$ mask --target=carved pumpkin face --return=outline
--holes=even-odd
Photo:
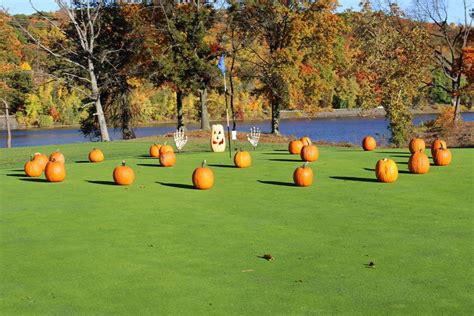
[[[225,141],[225,137],[224,128],[222,125],[218,124],[214,125],[212,125],[211,132],[211,147],[213,152],[224,152],[226,147]]]

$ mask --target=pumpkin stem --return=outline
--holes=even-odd
[[[440,144],[440,149],[445,149],[443,145],[443,143]]]
[[[167,144],[167,142],[165,141],[163,146],[166,146]]]
[[[304,162],[303,166],[301,167],[305,168],[308,167],[309,163],[310,162]]]
[[[122,166],[125,166],[126,164],[125,160],[122,161]]]
[[[56,162],[56,159],[54,157],[49,160],[52,162]]]
[[[205,167],[207,163],[206,160],[203,160],[202,165],[203,169]]]

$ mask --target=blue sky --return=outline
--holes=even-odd
[[[30,5],[28,0],[0,0],[0,6],[7,8],[11,14],[15,14],[19,13],[30,14],[34,12]],[[449,8],[449,18],[451,22],[462,22],[463,4],[462,0],[447,0]],[[37,9],[47,11],[52,11],[57,9],[57,7],[53,0],[31,0]],[[351,8],[357,10],[360,0],[339,0],[341,7],[339,11],[343,11],[344,9]],[[402,8],[409,8],[411,5],[411,0],[398,0]],[[471,0],[466,1],[470,7],[470,9],[474,7]]]

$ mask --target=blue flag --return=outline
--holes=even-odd
[[[226,71],[224,59],[224,54],[222,54],[220,58],[218,63],[218,67],[221,71],[223,75],[225,75],[225,71]]]

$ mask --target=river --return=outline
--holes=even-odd
[[[369,134],[374,135],[379,142],[386,143],[391,136],[390,132],[387,128],[387,121],[382,117],[349,117],[345,118],[324,118],[302,119],[282,119],[280,125],[280,130],[283,135],[293,135],[298,137],[307,136],[316,141],[343,142],[359,144],[362,138]],[[83,136],[77,128],[56,128],[52,129],[38,129],[12,130],[12,146],[17,147],[77,143],[90,141],[90,139]],[[154,126],[140,127],[135,129],[136,136],[141,137],[164,134],[175,130],[175,124],[161,124]],[[251,127],[255,126],[260,128],[262,132],[270,132],[270,121],[250,121],[246,122],[237,122],[237,131],[248,132]],[[414,124],[418,125],[424,122],[431,120],[436,117],[436,114],[424,114],[420,115],[415,115]],[[110,129],[110,135],[112,139],[121,139],[121,134],[120,130]],[[462,113],[463,120],[468,121],[474,121],[474,113]],[[5,147],[6,131],[2,130],[0,134],[1,139],[0,144],[1,148]],[[198,124],[190,124],[186,126],[189,130],[198,129]]]

